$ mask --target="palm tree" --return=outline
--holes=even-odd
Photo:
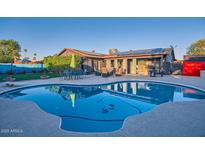
[[[36,58],[37,54],[35,52],[33,55],[33,60],[36,61]]]
[[[25,59],[27,55],[26,55],[28,51],[28,49],[24,49],[25,55]]]

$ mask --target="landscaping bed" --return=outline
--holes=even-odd
[[[0,76],[0,82],[4,82],[6,81],[5,79],[9,77],[11,78],[15,78],[15,81],[28,80],[39,79],[43,79],[40,77],[45,76],[49,78],[53,78],[61,76],[57,73],[45,73],[47,74],[43,73],[26,73],[24,74],[16,74],[12,75],[2,74]]]

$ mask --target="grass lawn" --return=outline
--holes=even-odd
[[[27,80],[40,79],[40,76],[45,75],[50,77],[48,78],[52,78],[59,77],[59,74],[57,73],[45,73],[47,74],[41,73],[27,73],[25,74],[16,74],[11,76],[16,79],[14,80],[16,81]],[[3,82],[6,77],[8,77],[8,75],[2,75],[1,73],[0,78],[0,82]]]

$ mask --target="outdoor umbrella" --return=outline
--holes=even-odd
[[[70,67],[74,69],[77,67],[76,57],[73,53],[71,56],[71,58]]]

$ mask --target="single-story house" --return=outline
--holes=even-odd
[[[122,67],[126,75],[127,74],[131,74],[148,75],[149,67],[150,66],[154,67],[155,69],[159,70],[163,67],[166,72],[169,73],[171,72],[171,64],[174,60],[175,61],[174,49],[172,46],[169,48],[157,48],[153,49],[135,50],[123,51],[119,51],[116,49],[110,49],[109,53],[107,54],[96,53],[95,51],[84,51],[75,49],[67,48],[63,49],[58,55],[59,56],[64,56],[72,54],[78,55],[81,59],[81,69],[85,69],[89,72],[98,71],[100,71],[102,67],[106,67],[109,70],[114,69],[112,68],[118,69],[116,68]]]

